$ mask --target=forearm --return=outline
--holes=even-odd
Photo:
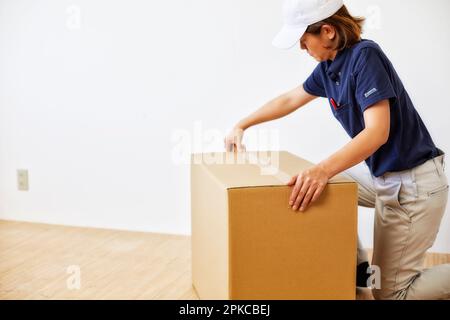
[[[329,179],[341,172],[367,159],[384,144],[386,143],[386,139],[381,136],[376,128],[366,128],[342,148],[332,155],[318,164],[327,172]]]
[[[305,91],[302,85],[301,85],[285,93],[265,104],[259,109],[247,117],[241,120],[236,126],[237,128],[245,130],[250,127],[261,123],[266,122],[284,117],[300,108],[318,97],[311,95]]]
[[[278,119],[283,117],[287,115],[292,112],[288,107],[287,98],[283,95],[282,95],[270,101],[254,112],[240,121],[236,126],[241,129],[245,130],[250,127],[266,122]]]

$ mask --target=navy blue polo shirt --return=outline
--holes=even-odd
[[[351,138],[357,136],[365,127],[363,114],[365,110],[382,100],[388,99],[390,103],[390,113],[391,119],[389,140],[365,161],[373,175],[378,177],[387,172],[393,172],[411,169],[443,153],[435,145],[426,127],[414,106],[392,64],[378,45],[373,41],[364,39],[351,47],[338,52],[335,59],[322,62],[318,65],[303,85],[305,91],[312,95],[327,98],[332,112]]]

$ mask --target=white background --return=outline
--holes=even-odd
[[[221,138],[209,142],[209,135],[221,137],[238,120],[278,95],[303,83],[317,63],[298,49],[284,51],[271,47],[272,38],[281,26],[281,1],[241,0],[175,0],[171,1],[103,0],[80,1],[40,0],[0,0],[0,219],[31,221],[48,223],[182,234],[190,234],[189,165],[175,162],[180,152],[222,150]],[[352,13],[369,17],[364,37],[377,41],[394,64],[426,125],[439,148],[450,152],[449,100],[450,82],[449,1],[347,0],[346,4]],[[249,130],[249,135],[257,129],[275,129],[279,131],[280,147],[315,162],[319,162],[350,140],[333,117],[325,100],[318,100],[288,117]],[[359,217],[360,236],[366,246],[372,247],[373,210],[361,209]],[[433,251],[450,253],[450,219],[448,211]],[[30,189],[27,193],[16,190],[16,169],[29,169]]]

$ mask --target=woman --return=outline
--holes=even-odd
[[[393,66],[376,42],[361,39],[362,24],[364,19],[351,16],[341,0],[287,0],[284,7],[285,25],[272,44],[281,48],[289,48],[298,44],[320,63],[302,85],[274,99],[249,116],[240,121],[225,139],[225,147],[244,151],[242,140],[244,130],[257,124],[286,116],[319,96],[328,99],[331,111],[352,139],[347,145],[313,167],[294,176],[288,184],[293,187],[289,204],[293,210],[303,211],[319,198],[329,179],[339,173],[348,174],[359,184],[359,205],[375,209],[374,246],[372,263],[380,273],[381,283],[371,290],[376,299],[450,299],[450,263],[423,270],[422,265],[426,252],[434,243],[446,206],[448,194],[448,183],[444,168],[445,153],[436,147],[425,125],[420,117]],[[358,286],[365,286],[366,272],[368,265],[367,254],[358,242]],[[364,160],[371,174],[362,174],[351,168]]]

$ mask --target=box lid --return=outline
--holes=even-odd
[[[226,189],[265,186],[283,186],[295,175],[315,165],[314,164],[293,154],[286,151],[253,151],[240,153],[228,152],[217,152],[192,154],[191,159],[193,165],[199,165],[204,167],[204,169]],[[329,184],[343,183],[355,183],[352,179],[344,175],[338,174],[328,181]]]

